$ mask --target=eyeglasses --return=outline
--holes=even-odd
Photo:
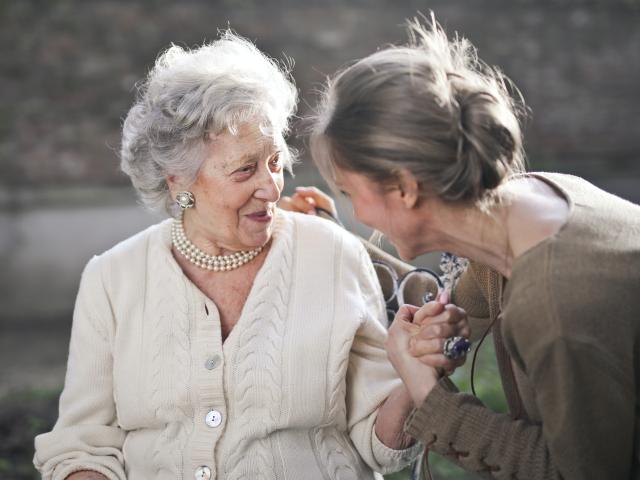
[[[400,306],[407,303],[419,306],[435,299],[438,292],[444,290],[444,283],[438,274],[429,268],[417,268],[409,271],[399,276],[394,268],[386,262],[379,260],[372,260],[377,275],[383,291],[384,299],[389,323],[392,322]]]

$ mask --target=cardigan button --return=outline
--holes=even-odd
[[[211,478],[211,469],[207,466],[199,466],[195,471],[195,479],[198,480],[210,480]]]
[[[212,370],[216,368],[220,363],[220,356],[216,354],[208,358],[205,363],[205,368],[209,370]]]
[[[215,410],[210,410],[207,414],[205,418],[205,423],[210,427],[214,428],[219,426],[222,422],[222,415],[219,411]]]

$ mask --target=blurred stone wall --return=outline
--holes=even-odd
[[[276,57],[287,55],[296,61],[294,73],[301,94],[300,113],[306,114],[323,79],[341,66],[388,43],[404,40],[403,19],[432,9],[449,32],[459,31],[475,43],[483,60],[500,66],[521,89],[533,114],[526,131],[530,168],[576,173],[632,201],[640,202],[640,93],[640,0],[562,1],[546,0],[322,1],[142,1],[0,0],[0,263],[0,321],[10,323],[69,318],[81,268],[89,257],[155,220],[137,205],[126,178],[118,171],[117,153],[121,122],[133,100],[136,82],[149,70],[159,51],[174,43],[190,47],[215,38],[217,29],[229,26],[258,43],[258,47]],[[297,177],[288,185],[320,182],[305,155]]]

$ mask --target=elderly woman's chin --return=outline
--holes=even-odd
[[[241,222],[243,242],[249,247],[254,248],[265,245],[271,238],[275,222],[276,214],[276,209],[269,211],[257,211],[243,216],[243,221]]]

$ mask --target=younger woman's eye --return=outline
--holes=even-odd
[[[340,190],[339,193],[344,196],[348,198],[349,198],[349,194],[345,191],[344,190]]]

